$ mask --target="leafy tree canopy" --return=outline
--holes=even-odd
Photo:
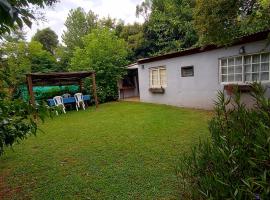
[[[54,55],[55,52],[54,52],[59,43],[57,34],[52,30],[49,28],[44,28],[46,29],[38,30],[36,33],[33,37],[32,40],[40,42],[43,46],[43,49],[48,51],[49,52]]]
[[[58,70],[64,72],[62,71],[67,71],[70,59],[70,55],[69,51],[67,47],[60,44],[60,46],[59,44],[55,51],[55,57],[57,61],[59,67]]]
[[[175,51],[183,49],[188,48],[194,45],[198,41],[197,35],[193,27],[192,19],[193,17],[194,1],[188,0],[169,0],[165,1],[161,0],[153,0],[149,2],[145,1],[144,7],[140,9],[137,6],[137,14],[140,14],[140,10],[144,15],[146,14],[150,8],[151,12],[147,18],[146,16],[146,21],[144,25],[144,36],[146,44],[146,48],[145,51],[147,51],[149,55],[154,55],[158,54],[167,53],[171,51]]]
[[[245,35],[265,30],[270,28],[270,0],[197,0],[194,15],[194,21],[195,27],[197,32],[200,37],[200,44],[215,44],[220,45],[227,44],[231,42],[236,38]]]
[[[150,16],[152,4],[152,0],[144,0],[142,3],[136,6],[136,15],[137,17],[141,16],[143,17],[145,21],[148,21]]]
[[[74,50],[76,46],[77,47],[81,47],[83,46],[83,42],[82,40],[83,36],[84,36],[91,32],[91,30],[97,27],[97,15],[94,14],[91,10],[87,13],[85,12],[83,8],[80,7],[75,9],[70,10],[67,18],[65,22],[65,27],[66,25],[67,30],[63,32],[62,39],[63,41],[70,50]]]
[[[112,31],[107,28],[100,28],[94,30],[83,38],[83,48],[77,48],[71,61],[70,70],[95,70],[96,74],[96,78],[98,91],[99,95],[99,101],[103,102],[107,100],[117,99],[117,81],[122,77],[125,72],[125,66],[127,62],[126,58],[128,53],[127,50],[127,46],[126,42],[122,39],[120,39],[116,36],[114,31]]]
[[[146,56],[147,52],[145,52],[145,45],[144,47],[145,42],[143,30],[143,25],[136,23],[133,24],[123,25],[119,33],[119,37],[124,39],[127,42],[128,46],[129,55],[128,58],[129,60],[134,62],[135,61],[139,58]]]
[[[5,74],[6,78],[8,76],[6,88],[10,88],[10,97],[14,93],[18,86],[19,85],[25,82],[25,74],[31,72],[43,72],[54,71],[56,67],[56,61],[54,57],[48,52],[42,49],[42,44],[36,41],[33,41],[29,43],[22,41],[18,42],[8,42],[2,45],[1,50],[2,53],[0,63],[0,67],[1,73]]]

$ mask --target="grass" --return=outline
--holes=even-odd
[[[7,199],[40,199],[44,200],[61,199],[179,199],[178,183],[175,171],[177,163],[183,153],[188,152],[191,146],[200,139],[208,136],[207,122],[212,114],[206,111],[178,108],[169,106],[139,103],[117,102],[100,105],[97,111],[90,107],[87,111],[72,112],[47,120],[40,128],[45,132],[39,132],[36,137],[32,137],[14,146],[14,151],[7,149],[5,154],[0,159],[0,198]]]

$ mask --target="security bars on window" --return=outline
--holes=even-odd
[[[269,71],[270,65],[269,66],[270,60],[270,53],[262,53],[258,54],[254,54],[250,55],[239,56],[224,58],[219,59],[220,75],[221,84],[222,83],[235,83],[254,82],[258,81],[263,82],[270,81],[270,75]]]

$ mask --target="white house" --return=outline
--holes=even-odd
[[[270,67],[270,50],[268,37],[269,31],[266,31],[243,37],[234,42],[231,46],[225,46],[219,47],[211,45],[210,46],[194,48],[178,52],[138,60],[137,64],[131,65],[128,69],[134,71],[131,75],[132,79],[136,80],[132,88],[136,88],[137,93],[130,94],[126,97],[139,95],[142,102],[148,102],[172,105],[176,106],[209,109],[213,109],[213,103],[216,97],[218,90],[222,90],[229,84],[235,84],[242,85],[242,89],[246,89],[245,85],[256,80],[267,85],[270,81],[270,75],[269,71]],[[266,95],[270,96],[270,90],[268,90]]]

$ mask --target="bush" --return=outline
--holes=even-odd
[[[0,84],[0,155],[4,154],[5,147],[11,147],[15,144],[31,135],[36,135],[37,129],[37,123],[39,119],[43,121],[45,117],[53,115],[52,110],[45,105],[44,104],[34,107],[27,102],[20,98],[20,94],[9,93],[10,88],[8,88],[10,80],[8,76],[1,71],[0,72],[0,79],[2,84]]]
[[[10,147],[15,143],[17,143],[31,135],[36,135],[37,129],[37,119],[44,120],[45,117],[52,114],[45,105],[38,106],[38,110],[29,104],[19,99],[12,100],[7,98],[3,98],[2,94],[1,92],[0,103],[0,155],[3,154],[5,146]]]
[[[254,108],[247,108],[245,104],[241,103],[241,93],[235,92],[231,98],[225,96],[224,92],[219,92],[218,96],[218,100],[215,105],[215,115],[209,124],[209,128],[211,135],[211,139],[206,141],[201,141],[199,145],[193,148],[192,153],[184,158],[178,170],[178,174],[183,196],[186,199],[269,199],[270,195],[270,100],[264,96],[266,90],[258,83],[252,85],[252,91],[251,96],[255,99],[255,104]]]

